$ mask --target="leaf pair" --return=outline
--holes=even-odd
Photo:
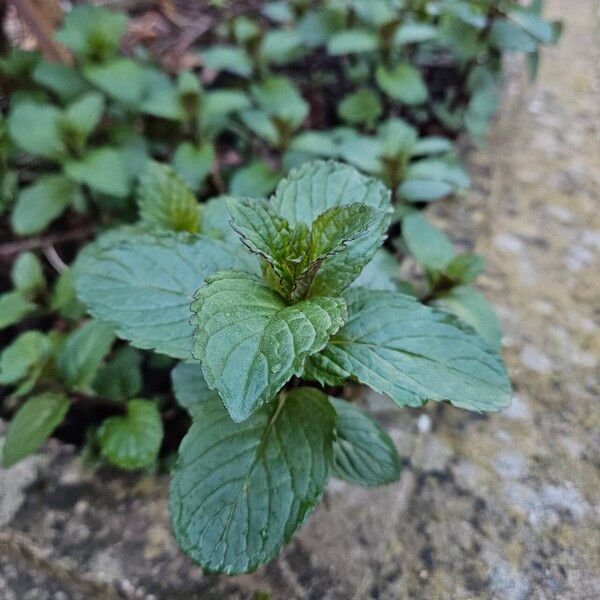
[[[278,291],[290,302],[296,302],[326,289],[330,295],[338,295],[359,273],[349,272],[348,281],[331,282],[330,270],[326,260],[344,251],[351,243],[373,231],[386,216],[384,212],[362,203],[333,207],[318,216],[314,221],[310,230],[305,222],[300,221],[293,229],[287,220],[279,215],[267,201],[247,199],[228,199],[228,206],[232,219],[231,225],[248,248],[263,259],[263,267],[267,281],[274,283]]]

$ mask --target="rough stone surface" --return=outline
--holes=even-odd
[[[598,7],[592,0],[551,0],[548,13],[566,20],[566,32],[560,47],[545,52],[538,82],[529,89],[513,80],[488,145],[470,156],[475,185],[467,200],[439,204],[432,213],[459,245],[485,254],[488,267],[480,286],[496,306],[504,324],[504,349],[516,392],[510,409],[493,417],[471,414],[443,406],[400,411],[374,393],[360,397],[389,428],[407,464],[398,484],[367,491],[332,481],[324,501],[293,543],[273,562],[252,575],[230,578],[205,575],[179,552],[169,530],[165,479],[103,471],[94,475],[84,470],[71,448],[50,442],[42,456],[0,474],[0,598],[64,600],[96,598],[192,599],[252,599],[259,590],[279,599],[418,599],[579,600],[600,598],[600,411],[598,407],[600,260],[600,108],[598,74],[600,39],[594,31]]]

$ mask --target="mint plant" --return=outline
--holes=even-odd
[[[364,485],[385,484],[399,477],[399,459],[387,434],[360,408],[330,397],[327,391],[348,381],[360,382],[387,396],[399,406],[420,406],[429,400],[446,401],[463,408],[480,411],[500,410],[509,403],[510,387],[501,357],[475,331],[449,314],[422,304],[401,292],[373,290],[352,285],[383,243],[391,212],[390,193],[381,183],[337,162],[315,162],[289,173],[270,200],[231,197],[226,200],[232,227],[243,243],[235,247],[206,236],[183,233],[137,233],[114,243],[97,244],[78,264],[76,278],[77,293],[93,315],[111,324],[119,336],[142,348],[148,348],[183,360],[172,373],[177,397],[194,419],[180,446],[178,463],[173,472],[170,499],[174,532],[183,550],[209,571],[236,573],[251,571],[274,556],[298,529],[320,499],[330,474]]]

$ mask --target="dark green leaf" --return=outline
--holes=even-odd
[[[354,484],[370,487],[387,484],[397,480],[400,475],[401,462],[392,440],[378,423],[358,407],[340,399],[329,398],[336,412],[336,430],[333,447],[334,453],[333,475]]]
[[[263,408],[242,424],[232,422],[219,400],[213,399],[198,407],[193,425],[180,446],[178,463],[172,477],[170,500],[173,529],[182,549],[208,572],[224,572],[233,574],[252,571],[272,558],[305,521],[320,498],[327,483],[332,455],[332,442],[335,414],[325,395],[315,389],[298,388],[282,396],[280,400]]]
[[[130,346],[126,346],[119,349],[109,361],[98,369],[93,385],[94,389],[99,396],[118,402],[123,402],[138,395],[142,387],[141,353]]]

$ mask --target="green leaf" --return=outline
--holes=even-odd
[[[251,197],[261,197],[273,192],[280,178],[279,173],[275,171],[264,161],[260,160],[256,160],[246,166],[236,170],[230,182],[230,192],[235,195],[241,195]]]
[[[445,275],[454,281],[464,284],[468,284],[472,282],[484,271],[485,265],[485,261],[480,255],[474,254],[464,254],[455,257],[447,264],[445,271]]]
[[[274,29],[267,32],[262,39],[259,49],[259,56],[261,60],[271,64],[280,65],[285,65],[301,57],[303,53],[302,43],[302,39],[299,33],[294,30]]]
[[[167,165],[161,164],[154,161],[149,161],[141,177],[137,190],[137,199],[141,220],[151,226],[161,229],[177,231],[185,231],[196,234],[200,228],[200,206],[194,195],[177,175],[174,170]]]
[[[382,243],[389,224],[389,213],[391,209],[389,192],[382,183],[375,179],[363,176],[353,167],[330,161],[326,162],[318,161],[303,166],[290,172],[287,178],[280,182],[271,202],[276,211],[288,221],[291,227],[296,227],[300,222],[310,227],[321,214],[334,207],[358,203],[365,204],[383,213],[376,225],[370,228],[368,234],[357,240],[345,250],[327,259],[311,288],[311,295],[337,295],[352,283],[362,269],[371,259]]]
[[[395,32],[393,40],[395,45],[397,46],[428,41],[436,39],[438,35],[437,29],[431,25],[424,23],[407,23],[398,27]]]
[[[407,202],[428,202],[438,200],[451,194],[455,191],[455,187],[449,183],[444,181],[413,178],[415,179],[407,179],[402,183],[398,189],[398,196]]]
[[[347,205],[333,207],[320,215],[313,223],[306,260],[306,271],[301,278],[307,281],[296,281],[296,288],[302,289],[305,285],[308,296],[329,294],[338,295],[356,279],[365,265],[364,245],[358,253],[354,247],[364,237],[380,237],[380,245],[383,240],[381,224],[389,222],[387,213],[360,202]]]
[[[439,136],[427,136],[429,137],[424,137],[415,142],[411,152],[412,156],[423,156],[435,154],[441,154],[451,152],[453,148],[452,142],[447,138]]]
[[[56,34],[56,39],[77,54],[96,60],[102,60],[116,51],[119,43],[126,30],[128,22],[127,16],[119,12],[112,11],[99,7],[85,5],[74,8],[66,14],[63,26]]]
[[[93,385],[94,389],[99,396],[118,402],[123,402],[138,395],[141,389],[142,383],[141,361],[142,357],[139,351],[129,346],[125,346],[119,349],[109,361],[98,369]]]
[[[66,269],[60,273],[54,285],[50,299],[50,306],[51,310],[59,312],[62,317],[74,320],[78,320],[84,315],[85,311],[84,307],[77,299],[74,286],[72,269]]]
[[[231,226],[238,234],[243,244],[252,252],[258,255],[266,261],[280,278],[287,278],[291,284],[291,274],[288,268],[287,261],[291,248],[293,233],[287,221],[278,215],[269,202],[260,199],[240,198],[226,198],[228,210],[231,216]]]
[[[234,268],[245,270],[252,268],[245,257],[240,257],[230,245],[213,239],[184,235],[139,234],[125,239],[96,246],[78,263],[76,271],[76,287],[79,297],[96,317],[114,324],[120,337],[143,349],[149,349],[181,359],[191,359],[191,341],[193,329],[189,323],[190,313],[189,308],[196,290],[208,276],[221,269]]]
[[[37,309],[36,305],[28,300],[20,291],[13,291],[0,294],[0,330],[14,324],[18,323],[25,317]]]
[[[389,96],[395,100],[411,105],[422,104],[428,99],[428,91],[425,83],[419,70],[407,63],[399,63],[389,69],[380,64],[376,71],[376,81],[380,88]]]
[[[17,146],[31,154],[54,160],[59,160],[65,156],[66,150],[61,138],[58,122],[61,116],[61,111],[53,106],[24,101],[15,106],[8,118],[8,129],[11,137]]]
[[[555,44],[558,40],[560,33],[560,28],[554,23],[549,22],[534,13],[528,8],[516,8],[509,13],[508,17],[541,44]]]
[[[362,88],[344,97],[338,106],[338,113],[341,119],[352,124],[366,124],[370,126],[374,125],[384,111],[379,97],[373,90],[366,88]]]
[[[259,137],[275,147],[280,144],[280,136],[276,126],[266,111],[250,109],[242,112],[239,116],[243,124]]]
[[[193,424],[180,446],[178,463],[172,475],[170,503],[174,533],[182,549],[208,572],[222,572],[233,574],[252,571],[272,558],[306,520],[321,497],[329,476],[335,414],[325,395],[315,389],[298,387],[259,411],[242,424],[233,423],[217,398],[198,407]]]
[[[296,151],[319,157],[328,157],[335,158],[338,154],[338,147],[330,132],[320,131],[303,131],[294,137],[291,142],[289,148]]]
[[[538,45],[536,40],[518,25],[507,20],[498,20],[494,21],[490,34],[490,40],[491,44],[503,52],[511,52],[528,53],[536,51]]]
[[[378,47],[379,43],[376,33],[365,29],[346,29],[332,35],[329,40],[327,46],[327,52],[332,55],[353,54],[376,51]]]
[[[270,115],[288,123],[294,128],[300,126],[308,114],[309,108],[308,104],[300,94],[296,86],[287,78],[280,76],[271,76],[258,83],[256,83],[251,86],[252,95],[261,108]]]
[[[461,320],[474,328],[490,345],[494,349],[499,351],[501,347],[502,332],[500,323],[494,310],[484,296],[473,288],[465,286],[459,286],[452,289],[448,293],[434,301],[434,305],[454,314]]]
[[[400,266],[398,260],[384,248],[379,248],[373,258],[363,269],[359,276],[353,283],[353,287],[362,287],[377,290],[397,290],[397,285],[396,281],[400,271]]]
[[[147,83],[147,75],[143,68],[131,59],[123,58],[117,58],[103,64],[89,64],[84,66],[83,73],[87,80],[111,97],[127,105],[138,105],[143,97]]]
[[[34,298],[46,289],[46,281],[43,272],[42,264],[35,254],[31,252],[23,252],[17,258],[12,267],[11,276],[15,289],[19,291],[29,298]]]
[[[89,151],[81,160],[65,162],[65,173],[79,183],[84,184],[96,191],[117,197],[126,197],[130,191],[130,179],[123,163],[123,158],[118,150],[106,147]]]
[[[333,475],[351,483],[368,487],[382,485],[397,481],[400,475],[401,462],[392,440],[380,425],[360,408],[342,400],[329,397],[336,412],[336,430],[333,447],[334,452]]]
[[[233,46],[213,46],[213,47],[202,50],[200,55],[205,67],[212,70],[219,71],[227,71],[242,77],[250,77],[253,70],[253,65],[250,58],[244,49]]]
[[[3,466],[7,468],[29,455],[35,452],[63,420],[70,406],[69,400],[62,394],[44,393],[28,399],[17,412],[10,423],[5,439],[3,451]]]
[[[171,371],[171,376],[175,398],[178,404],[189,412],[193,416],[209,402],[215,400],[221,401],[218,392],[210,389],[207,384],[200,365],[196,363],[192,364],[181,362]]]
[[[257,278],[249,274],[226,271],[207,279],[208,285],[197,290],[192,308],[195,315],[191,321],[197,327],[194,339],[194,357],[202,362],[203,371],[210,388],[217,389],[231,417],[237,422],[245,420],[261,405],[272,400],[281,387],[294,375],[301,375],[307,357],[323,348],[331,335],[341,327],[346,317],[346,308],[343,300],[326,297],[316,297],[288,306],[281,296]]]
[[[47,175],[39,178],[34,184],[22,189],[19,194],[11,216],[11,226],[17,235],[29,235],[41,232],[54,220],[59,217],[70,203],[75,201],[79,193],[78,185],[61,175]]]
[[[449,314],[421,304],[413,298],[399,293],[352,288],[344,294],[350,315],[347,323],[330,341],[324,350],[310,359],[306,374],[322,383],[336,384],[349,378],[355,379],[380,393],[387,395],[400,406],[420,406],[428,400],[447,401],[458,407],[478,411],[496,411],[506,407],[510,401],[511,389],[503,360],[469,327],[464,326]]]
[[[38,63],[32,75],[33,80],[56,94],[63,100],[69,100],[74,98],[86,91],[89,87],[75,68],[65,64],[56,62],[48,62],[43,60]]]
[[[443,271],[455,256],[455,250],[449,239],[438,229],[430,224],[422,214],[414,213],[405,217],[402,222],[402,237],[412,255],[421,266],[428,271],[438,272]]]
[[[12,343],[5,348],[0,356],[0,385],[13,385],[26,380],[15,393],[19,395],[30,391],[35,384],[53,349],[52,343],[48,337],[39,331],[28,331],[18,336]]]
[[[101,119],[104,109],[104,97],[100,94],[93,91],[82,96],[68,106],[64,112],[61,122],[66,122],[76,132],[82,136],[84,140],[92,133]]]
[[[161,417],[155,403],[145,400],[135,399],[127,402],[127,414],[123,416],[110,417],[104,421],[97,431],[97,436],[102,456],[114,465],[126,469],[141,469],[149,466],[155,461],[161,446],[163,435],[163,427]]]
[[[192,191],[197,192],[199,191],[206,178],[211,172],[215,154],[213,145],[209,143],[205,143],[200,146],[195,146],[189,142],[183,142],[177,148],[173,157],[173,167]]]
[[[70,334],[58,358],[58,367],[65,381],[73,388],[86,392],[90,391],[98,370],[104,358],[108,354],[115,338],[113,327],[99,321],[93,320],[88,322],[82,327]]]

